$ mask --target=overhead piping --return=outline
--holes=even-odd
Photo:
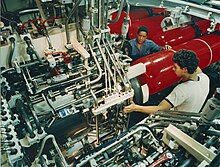
[[[66,33],[67,44],[68,44],[72,43],[70,41],[69,29],[68,28],[69,21],[72,16],[75,12],[82,0],[77,0],[77,1],[74,6],[70,12],[69,17],[68,15],[67,19],[65,23],[65,27]]]

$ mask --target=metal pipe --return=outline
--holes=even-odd
[[[98,100],[91,87],[90,88],[90,92],[92,96],[95,101],[95,105],[98,106]]]
[[[111,55],[111,54],[108,49],[104,40],[102,40],[103,42],[103,44],[107,52],[107,53],[109,56],[114,66],[114,67],[122,81],[125,86],[126,86],[126,83],[123,78],[122,75],[117,66]]]
[[[78,14],[75,16],[76,18],[75,22],[76,20],[76,30],[77,40],[80,41],[80,35],[79,31],[81,28],[80,24],[79,23],[79,18]],[[76,13],[78,13],[78,7],[76,10]],[[82,31],[81,31],[82,33],[84,32]]]
[[[56,110],[59,110],[73,104],[80,103],[82,103],[83,100],[91,97],[91,94],[88,95],[83,97],[78,100],[75,99],[70,101],[71,102],[65,103],[56,107]],[[100,89],[99,91],[93,93],[95,94],[95,95],[100,93],[104,91],[104,89]],[[97,87],[93,86],[92,85],[92,89],[95,89]],[[102,87],[102,84],[101,84],[99,85],[98,86],[98,87]],[[81,86],[81,87],[86,85],[84,84],[82,85]],[[46,101],[46,98],[44,98],[44,101]],[[70,91],[72,90],[68,90],[68,92]]]
[[[151,131],[149,127],[141,125],[137,125],[139,126],[133,127],[136,129],[131,129],[131,131],[130,132],[125,134],[125,135],[121,137],[122,136],[117,136],[119,137],[115,140],[116,141],[107,146],[101,149],[100,151],[93,154],[86,159],[83,160],[75,166],[79,167],[77,166],[82,166],[86,163],[91,159],[95,158],[96,156],[100,155],[100,152],[104,152],[109,149],[115,145],[116,145],[126,139],[126,141],[129,137],[133,137],[133,133],[134,134],[137,132],[143,130],[141,131],[145,130],[148,131],[153,138],[153,142],[157,145],[158,144],[158,140],[154,137],[154,135]]]
[[[12,66],[12,61],[15,48],[15,39],[16,38],[13,37],[9,38],[9,39],[11,43],[10,48],[10,52],[8,61],[9,67],[10,69]]]
[[[39,0],[35,0],[37,6],[39,10],[41,17],[43,21],[46,20],[46,17],[42,8],[41,3],[43,3]]]
[[[44,34],[48,43],[49,47],[49,49],[53,49],[52,42],[51,41],[47,30],[45,26],[44,29],[45,33]]]
[[[69,105],[73,103],[83,103],[81,101],[84,99],[91,97],[91,95],[87,95],[89,96],[86,96],[78,100],[75,100],[75,99],[71,101]],[[96,92],[94,93],[97,94],[102,93],[104,90],[105,89],[102,89]]]
[[[117,58],[117,56],[116,56],[114,51],[108,39],[107,38],[107,42],[114,56],[116,61],[124,76],[129,84],[131,84],[129,79],[128,79],[127,75],[122,67],[120,62]]]
[[[110,75],[108,75],[105,63],[104,65],[104,69],[105,83],[105,92],[107,96],[108,92],[108,77],[110,81]],[[109,90],[111,94],[111,89],[110,85],[109,84],[109,88],[110,90]]]
[[[98,39],[96,39],[97,44],[99,49],[101,53],[101,55],[106,66],[110,75],[112,78],[115,85],[117,85],[116,80],[115,80],[112,72],[109,65],[103,52],[100,44],[99,43]],[[119,92],[118,88],[116,86],[117,91]]]
[[[38,119],[35,112],[33,107],[32,104],[32,103],[28,97],[29,96],[25,96],[25,98],[27,102],[29,109],[30,110],[32,115],[34,119],[34,121],[36,125],[38,133],[38,134],[42,134],[43,132],[42,128]]]
[[[122,155],[126,153],[127,153],[128,149],[132,148],[136,143],[137,142],[133,143],[127,147],[126,146],[126,150],[124,149],[123,148],[120,152],[116,152],[116,153],[113,157],[102,163],[103,166],[109,166],[107,164],[111,162],[113,162],[113,161],[116,157],[120,157],[120,155]],[[134,139],[132,138],[128,139],[127,139],[126,143],[128,143],[132,141]],[[118,151],[125,146],[123,145],[121,145],[119,146],[117,151]]]
[[[108,10],[109,0],[106,0],[106,7],[105,20],[105,24],[104,27],[105,25],[104,29],[105,28],[109,27],[107,26],[108,22]]]
[[[6,0],[2,0],[1,2],[1,6],[3,10],[3,12],[7,12],[8,11],[7,8],[5,1]]]
[[[121,34],[123,38],[123,40],[122,45],[124,43],[127,36],[128,31],[129,27],[129,19],[130,5],[128,2],[128,0],[125,1],[127,2],[125,2],[127,6],[126,17],[124,19],[122,26]]]
[[[29,48],[31,45],[31,48],[38,60],[42,65],[43,63],[43,62],[40,56],[37,52],[29,37],[25,36],[24,39],[24,40],[28,46]]]
[[[92,84],[96,83],[97,82],[101,79],[102,75],[102,71],[101,66],[100,66],[95,54],[93,50],[92,49],[91,45],[90,44],[88,45],[91,52],[92,57],[93,57],[95,62],[98,69],[99,74],[97,78],[89,82]]]
[[[30,138],[34,138],[35,136],[34,132],[32,128],[31,124],[25,111],[27,110],[25,109],[23,101],[21,99],[17,99],[16,102],[16,106],[18,110],[19,110],[21,114],[23,119],[24,119],[25,123],[25,128],[29,134]]]
[[[127,1],[125,2],[127,5],[126,18],[127,22],[129,19],[129,15],[130,9],[130,5],[128,1],[129,0],[125,0]]]
[[[109,20],[109,23],[113,24],[117,22],[118,21],[122,11],[124,4],[124,0],[122,0],[120,4],[119,10],[115,19],[113,20]]]
[[[105,27],[105,0],[101,0],[101,28],[104,29]],[[107,9],[106,8],[106,10],[107,10]]]
[[[215,136],[216,136],[220,137],[220,131],[214,130],[208,129],[210,130],[205,131],[204,133],[208,135]]]
[[[70,38],[68,26],[69,22],[70,19],[75,12],[78,7],[78,6],[81,2],[83,0],[77,0],[74,6],[70,12],[69,16],[68,16],[66,21],[65,24],[66,34],[67,44],[70,44]]]
[[[47,103],[52,110],[51,113],[52,111],[53,116],[55,116],[56,111],[50,103],[48,99],[44,94],[43,92],[42,94],[41,94],[43,98]]]
[[[64,166],[65,167],[71,166],[69,165],[68,165],[64,157],[59,148],[57,144],[54,136],[53,135],[49,135],[45,137],[42,142],[40,150],[37,155],[35,159],[39,159],[39,158],[41,155],[44,148],[45,144],[48,139],[52,139],[52,142],[60,158],[62,163]]]
[[[98,29],[101,29],[102,19],[103,15],[102,17],[102,14],[101,1],[104,1],[102,0],[98,0]]]
[[[31,9],[27,9],[20,11],[19,10],[19,15],[23,15],[36,12],[39,12],[39,9],[38,8],[35,8]]]
[[[112,87],[110,75],[106,76],[106,81],[109,85],[109,93],[112,93]],[[107,91],[106,93],[108,93]]]
[[[91,10],[90,14],[91,26],[94,27],[94,0],[90,0],[90,12]]]
[[[213,136],[203,145],[208,148],[217,142],[219,138],[219,136]]]
[[[26,76],[25,75],[23,70],[21,70],[21,72],[25,81],[27,88],[28,92],[31,94],[33,94],[33,92],[29,83]]]
[[[64,82],[55,84],[51,86],[46,87],[42,89],[41,90],[36,92],[35,94],[37,94],[50,90],[63,87],[66,86],[73,84],[72,83],[80,81],[91,76],[93,74],[90,74],[83,76],[69,80]]]
[[[99,145],[100,144],[99,139],[99,127],[98,118],[98,114],[95,119],[96,119],[96,144]]]
[[[20,68],[24,68],[29,67],[33,65],[39,64],[39,63],[37,60],[36,62],[32,62],[27,64],[24,64],[19,66]],[[2,75],[8,72],[16,70],[13,68],[8,68],[6,69],[1,71],[1,75]]]

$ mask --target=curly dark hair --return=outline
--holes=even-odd
[[[197,68],[199,63],[199,59],[197,58],[196,53],[190,50],[184,50],[184,49],[179,51],[174,54],[172,60],[180,66],[180,68],[187,68],[189,74],[193,74]]]
[[[138,32],[138,34],[142,31],[146,32],[147,35],[148,33],[148,28],[144,26],[141,26],[138,30],[137,34]]]

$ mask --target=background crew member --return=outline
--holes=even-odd
[[[147,38],[148,32],[148,28],[144,26],[141,26],[138,30],[137,34],[137,38],[135,39],[130,40],[129,43],[130,44],[132,49],[131,50],[131,54],[128,55],[134,60],[132,61],[134,61],[144,56],[160,51],[164,49],[167,49],[165,50],[172,48],[168,45],[166,45],[163,47],[159,46],[151,40],[148,40]]]

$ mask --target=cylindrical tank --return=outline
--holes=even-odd
[[[131,23],[131,25],[128,32],[128,36],[131,40],[132,39],[136,38],[138,30],[141,26],[146,26],[148,29],[148,34],[147,38],[150,39],[152,39],[153,36],[158,33],[162,32],[162,29],[160,25],[161,22],[164,18],[164,16],[162,16],[158,15],[160,16],[155,16],[142,19],[137,22]]]
[[[214,34],[209,34],[211,35],[207,35],[200,38],[193,39],[189,41],[173,47],[171,50],[164,50],[141,58],[132,63],[132,65],[140,63],[143,63],[146,67],[146,73],[142,74],[138,78],[140,85],[148,84],[149,90],[150,95],[157,93],[162,90],[170,86],[178,81],[179,79],[175,74],[172,68],[173,68],[173,63],[172,58],[174,53],[179,50],[184,49],[191,50],[195,52],[200,60],[199,65],[200,68],[202,69],[206,67],[219,60],[220,60],[220,35]]]
[[[132,22],[135,21],[140,21],[138,20],[146,18],[150,16],[151,16],[150,9],[152,12],[152,14],[162,13],[166,10],[163,8],[152,8],[148,9],[144,8],[138,8],[140,9],[136,9],[130,10],[129,16]]]
[[[126,12],[124,11],[122,11],[118,21],[116,23],[112,24],[108,24],[108,26],[110,29],[110,33],[112,34],[116,33],[114,34],[118,34],[121,35],[121,31],[123,22],[125,17],[126,17]],[[113,21],[116,17],[118,12],[114,12],[113,14],[112,12],[112,19]]]
[[[148,10],[145,8],[141,8],[139,9],[135,9],[130,11],[129,13],[130,21],[129,25],[133,24],[134,23],[150,16],[149,10]],[[112,24],[108,24],[108,25],[110,29],[110,33],[113,34],[115,33],[121,35],[121,30],[124,19],[126,16],[126,12],[124,11],[122,11],[118,21],[116,23]],[[151,8],[152,12],[155,14],[164,12],[165,9],[163,8]],[[112,19],[113,21],[116,17],[118,13],[119,12],[115,12],[113,13],[112,14]]]
[[[186,42],[198,36],[196,35],[202,35],[208,32],[207,31],[207,30],[210,26],[211,21],[209,20],[201,20],[203,21],[196,22],[196,23],[189,26],[178,28],[164,32],[161,32],[154,35],[152,39],[155,43],[161,46],[167,45],[174,46]],[[216,25],[216,31],[218,27]]]

